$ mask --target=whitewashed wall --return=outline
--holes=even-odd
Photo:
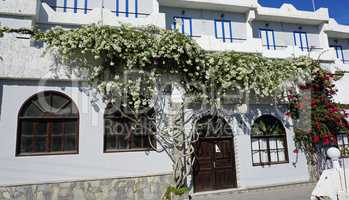
[[[306,159],[304,154],[300,150],[298,156],[293,152],[295,148],[293,126],[292,121],[283,113],[287,112],[287,105],[281,105],[275,106],[268,104],[250,104],[245,111],[238,112],[239,106],[231,104],[230,106],[224,106],[224,110],[221,110],[219,115],[227,121],[234,135],[234,145],[236,169],[236,173],[238,188],[245,188],[281,184],[305,182],[309,181],[309,173]],[[251,141],[251,127],[255,119],[263,115],[267,115],[269,114],[279,119],[283,124],[285,128],[287,137],[287,145],[289,161],[288,163],[260,166],[253,166],[252,160]],[[205,110],[194,109],[192,110],[187,110],[188,113],[194,113],[194,119],[200,119],[200,117],[209,114],[209,111]],[[193,123],[189,124],[186,129],[189,133],[196,120],[193,120]],[[188,114],[189,117],[192,114]]]
[[[63,181],[93,179],[123,177],[140,176],[171,173],[172,168],[171,163],[167,155],[154,152],[135,152],[113,153],[103,153],[104,123],[103,118],[104,110],[104,106],[102,102],[97,102],[97,106],[92,106],[89,97],[76,86],[69,83],[55,82],[49,82],[42,86],[38,86],[38,82],[21,80],[7,80],[1,79],[0,84],[1,91],[0,100],[1,109],[0,132],[0,185],[26,184],[33,183],[47,183]],[[60,155],[17,157],[15,155],[16,147],[17,117],[19,110],[24,102],[35,93],[46,90],[52,90],[61,92],[71,97],[76,104],[80,112],[79,137],[79,154],[75,155]]]
[[[173,16],[182,16],[182,11],[184,11],[186,17],[191,17],[192,19],[193,36],[199,36],[206,35],[210,36],[215,37],[214,20],[216,19],[220,19],[221,14],[224,14],[224,20],[232,20],[232,33],[234,38],[246,39],[246,33],[247,29],[246,16],[245,14],[238,13],[222,12],[206,10],[192,9],[186,9],[166,7],[160,7],[160,12],[166,13],[166,29],[170,29],[173,22]],[[242,42],[237,40],[236,42]]]
[[[273,29],[275,34],[275,42],[277,46],[294,46],[294,41],[293,32],[295,31],[299,31],[306,32],[308,37],[308,41],[309,47],[313,46],[317,48],[321,47],[320,46],[320,38],[319,34],[320,32],[319,27],[315,26],[306,25],[298,24],[294,24],[278,22],[258,21],[254,21],[253,24],[254,31],[254,35],[255,39],[260,37],[259,33],[259,29],[263,28],[265,29],[266,28]],[[269,24],[268,28],[265,24]],[[299,27],[303,27],[300,30]]]
[[[329,38],[329,41],[330,45],[338,45],[342,46],[343,49],[344,59],[347,60],[349,60],[349,43],[349,38],[345,39],[339,38]],[[335,41],[336,39],[337,43]],[[348,65],[349,63],[349,61],[348,61]]]

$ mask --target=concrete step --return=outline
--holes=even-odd
[[[279,185],[264,187],[248,188],[244,188],[224,190],[198,193],[191,195],[191,198],[187,197],[183,197],[178,199],[185,200],[189,199],[194,200],[310,200],[311,193],[316,183],[310,182],[305,183],[299,183],[283,185]]]

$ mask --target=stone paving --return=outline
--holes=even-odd
[[[192,196],[192,200],[310,200],[310,196],[312,191],[315,186],[315,183],[305,183],[301,184],[296,184],[281,186],[270,187],[266,188],[250,189],[235,190],[218,192],[219,193],[209,193],[197,194]]]

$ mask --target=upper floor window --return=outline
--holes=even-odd
[[[303,51],[309,51],[308,39],[307,34],[308,33],[304,32],[295,31],[293,34],[294,41],[294,45],[298,47]]]
[[[17,155],[26,155],[66,153],[78,153],[78,134],[79,116],[77,107],[71,99],[65,95],[57,92],[50,91],[36,94],[26,101],[19,112],[18,121]]]
[[[114,0],[115,2],[115,11],[116,16],[123,16],[128,17],[133,16],[137,18],[140,14],[144,15],[143,13],[139,13],[139,4],[138,0]]]
[[[121,108],[113,106],[112,104],[108,104],[105,113],[104,118],[105,122],[104,147],[105,152],[132,151],[142,151],[151,149],[156,148],[156,144],[155,135],[156,130],[154,120],[155,122],[155,116],[154,109],[150,109],[146,112],[137,116],[136,115]]]
[[[88,1],[90,0],[63,0],[59,1],[53,0],[45,0],[45,2],[46,2],[57,11],[73,13],[81,13],[88,14],[86,13],[92,9],[90,9],[88,7]]]
[[[173,17],[173,23],[172,28],[173,30],[177,30],[182,33],[188,36],[193,36],[192,18],[188,17]]]
[[[348,157],[349,155],[349,148],[348,133],[341,133],[337,134],[337,141],[338,147],[340,150],[343,157]]]
[[[276,50],[275,37],[274,30],[270,29],[260,29],[260,36],[262,40],[263,46],[267,48],[267,49],[271,49]]]
[[[252,125],[251,136],[252,161],[254,166],[264,165],[268,165],[284,163],[288,163],[288,157],[287,144],[286,133],[283,125],[281,121],[274,117],[270,115],[263,115],[255,120],[254,124]]]
[[[333,47],[335,49],[336,53],[336,57],[344,63],[345,61],[343,50],[342,46],[340,45],[331,45],[331,47]]]
[[[223,18],[219,20],[214,20],[215,37],[218,39],[220,39],[224,42],[228,41],[229,42],[233,42],[233,38],[232,21],[230,20],[224,20]]]

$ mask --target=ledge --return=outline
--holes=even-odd
[[[35,16],[37,13],[37,0],[1,0],[0,3],[0,14],[10,15],[27,16]]]
[[[258,5],[257,0],[159,0],[160,7],[161,6],[177,7],[184,8],[204,9],[211,10],[223,11],[232,12],[245,13],[252,9],[256,9]]]
[[[317,10],[314,12],[297,10],[293,5],[289,4],[284,4],[279,8],[272,8],[259,6],[257,9],[256,19],[259,20],[268,21],[272,21],[290,23],[297,23],[311,25],[318,25],[329,22],[329,16],[328,9],[326,8],[321,8]]]
[[[224,42],[215,38],[216,37],[210,36],[202,36],[198,38],[193,38],[202,48],[208,51],[233,51],[245,53],[261,53],[262,45],[261,39],[257,39],[253,38],[254,39],[241,40],[230,42]]]
[[[293,46],[287,46],[286,48],[282,49],[275,50],[271,50],[263,49],[263,53],[262,51],[263,56],[270,58],[279,58],[284,59],[298,57],[304,56],[308,56],[315,60],[325,61],[330,62],[334,62],[336,58],[336,56],[334,48],[322,49],[313,50],[309,52],[307,51],[302,51],[299,47]]]
[[[328,37],[341,38],[349,38],[349,25],[344,25],[338,24],[336,20],[331,18],[328,24],[325,25],[325,31],[328,35]]]

